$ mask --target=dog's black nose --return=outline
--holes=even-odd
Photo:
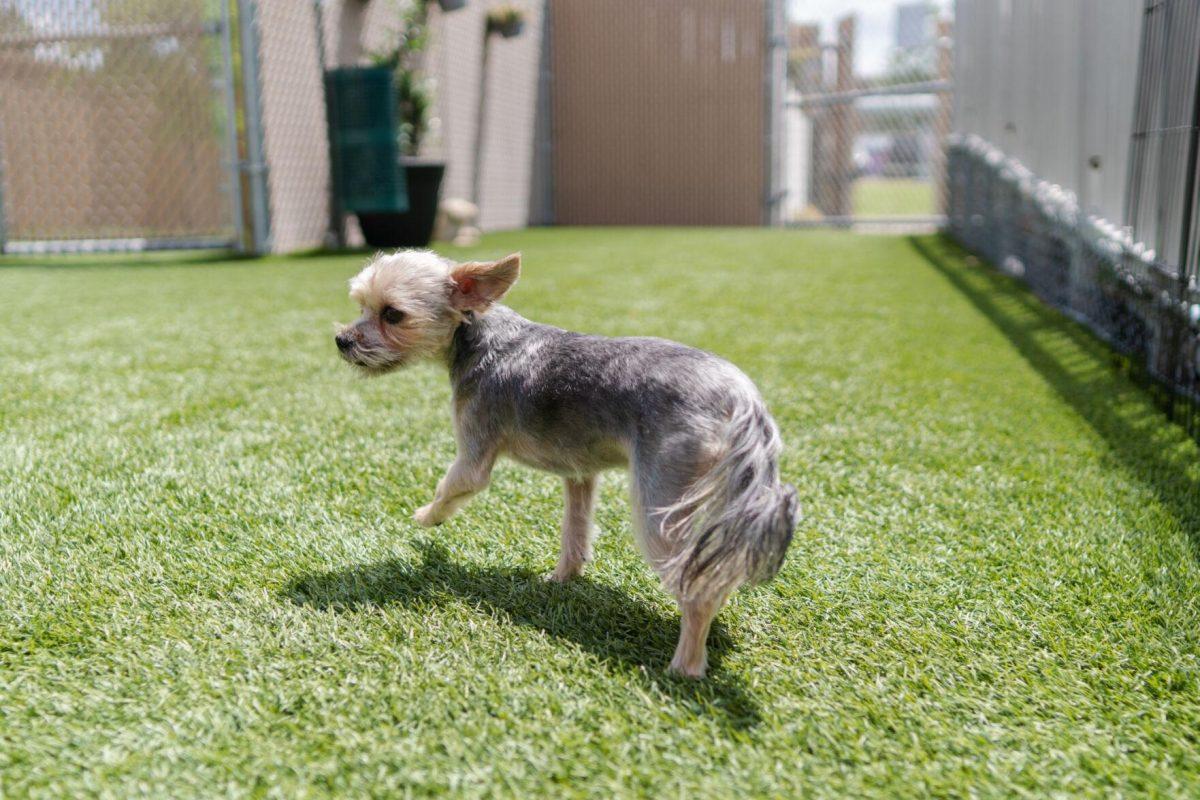
[[[355,343],[353,339],[348,334],[337,334],[335,337],[335,342],[340,352],[345,352],[353,347]]]

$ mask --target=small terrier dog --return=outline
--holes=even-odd
[[[341,357],[370,375],[386,373],[420,359],[440,359],[450,368],[457,453],[430,502],[415,512],[414,520],[423,527],[441,524],[488,484],[494,462],[501,455],[563,477],[566,507],[561,532],[561,554],[550,580],[565,582],[578,575],[591,556],[591,519],[600,470],[628,466],[637,543],[667,589],[676,596],[682,612],[681,634],[669,669],[684,676],[702,677],[707,669],[706,641],[712,619],[732,591],[742,584],[769,581],[779,570],[800,514],[795,487],[780,482],[777,461],[781,446],[778,429],[753,383],[736,367],[712,354],[663,339],[589,336],[531,322],[498,302],[519,278],[520,254],[490,262],[454,263],[426,250],[376,256],[350,283],[350,297],[363,309],[360,319],[340,329],[335,338]]]

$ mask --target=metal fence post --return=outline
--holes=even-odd
[[[2,148],[3,142],[0,142],[0,255],[5,254],[5,247],[7,239],[6,230],[4,183],[5,178],[3,148]]]
[[[946,139],[950,132],[952,107],[952,91],[944,88],[938,95],[938,111],[934,126],[936,152],[933,159],[932,180],[935,197],[935,208],[937,212],[944,215],[948,213],[949,203],[946,185]],[[952,78],[953,56],[951,41],[953,29],[949,20],[939,19],[936,24],[937,77],[939,81],[949,84]]]
[[[267,167],[264,155],[262,106],[262,87],[260,75],[260,54],[256,0],[238,0],[239,35],[241,48],[244,109],[244,123],[247,159],[242,167],[246,174],[249,186],[252,237],[251,248],[254,253],[265,253],[271,250],[267,178]]]
[[[327,195],[329,207],[328,229],[325,236],[325,243],[340,249],[346,246],[344,214],[335,186],[331,147],[331,163],[330,178],[327,187]],[[313,0],[318,63],[323,91],[325,86],[325,72],[328,67],[325,40],[325,26],[323,0]],[[328,96],[326,96],[326,124],[332,117],[332,112],[328,104]]]
[[[786,68],[787,49],[786,18],[783,3],[779,0],[766,0],[765,16],[766,20],[766,47],[764,61],[764,153],[763,224],[770,226],[780,224],[785,193],[782,189],[781,163],[787,144],[784,138],[783,105],[787,79]]]
[[[484,147],[488,109],[488,91],[491,44],[494,35],[485,20],[481,50],[478,99],[476,110],[475,143],[472,167],[471,200],[482,211],[482,176],[484,165]]]
[[[548,0],[541,2],[542,16],[542,26],[538,76],[537,109],[535,116],[535,154],[533,172],[533,194],[530,223],[536,225],[549,225],[554,223],[554,196],[553,173],[554,142],[552,117],[554,84],[552,67],[553,59],[553,3]]]
[[[242,185],[238,141],[235,75],[232,48],[232,18],[229,4],[234,0],[224,0],[221,4],[221,35],[223,84],[226,120],[226,131],[227,165],[230,200],[230,212],[233,219],[235,248],[240,251],[246,250],[244,214],[242,200]]]
[[[829,213],[833,216],[842,218],[849,217],[853,212],[851,195],[853,178],[854,115],[855,111],[853,100],[843,100],[834,108],[832,125],[834,140],[832,159],[832,169],[834,180],[831,193],[832,206]],[[857,24],[857,19],[853,14],[840,19],[837,27],[836,90],[839,94],[852,91],[854,87],[854,53]]]

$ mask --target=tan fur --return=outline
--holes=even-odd
[[[466,312],[482,313],[504,294],[519,277],[520,254],[512,254],[496,262],[471,262],[457,265],[429,251],[402,251],[394,254],[377,256],[350,281],[350,297],[363,310],[359,320],[342,328],[338,335],[351,338],[357,345],[352,354],[343,356],[370,374],[380,374],[422,358],[438,357],[444,353],[458,325],[462,323]],[[404,321],[394,325],[383,324],[380,314],[389,306],[404,313]]]
[[[450,300],[451,305],[460,310],[468,310],[483,313],[506,292],[516,281],[519,275],[520,263],[520,254],[512,254],[495,262],[469,262],[457,265],[451,271],[451,278],[455,285]]]
[[[565,582],[582,574],[584,564],[591,559],[592,519],[597,483],[596,476],[592,475],[579,480],[564,479],[565,503],[566,508],[562,528],[562,543],[559,561],[550,579],[557,582]]]
[[[718,597],[700,597],[680,600],[682,616],[681,634],[670,667],[671,671],[686,677],[703,678],[707,668],[706,640],[713,620],[727,597],[723,595]]]

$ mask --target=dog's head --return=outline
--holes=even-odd
[[[350,297],[363,310],[360,319],[339,329],[334,339],[342,358],[370,374],[380,374],[398,368],[422,357],[436,357],[446,353],[456,328],[471,314],[483,314],[509,290],[519,277],[521,254],[513,254],[494,262],[472,262],[457,264],[428,251],[409,250],[375,257],[350,283]]]

